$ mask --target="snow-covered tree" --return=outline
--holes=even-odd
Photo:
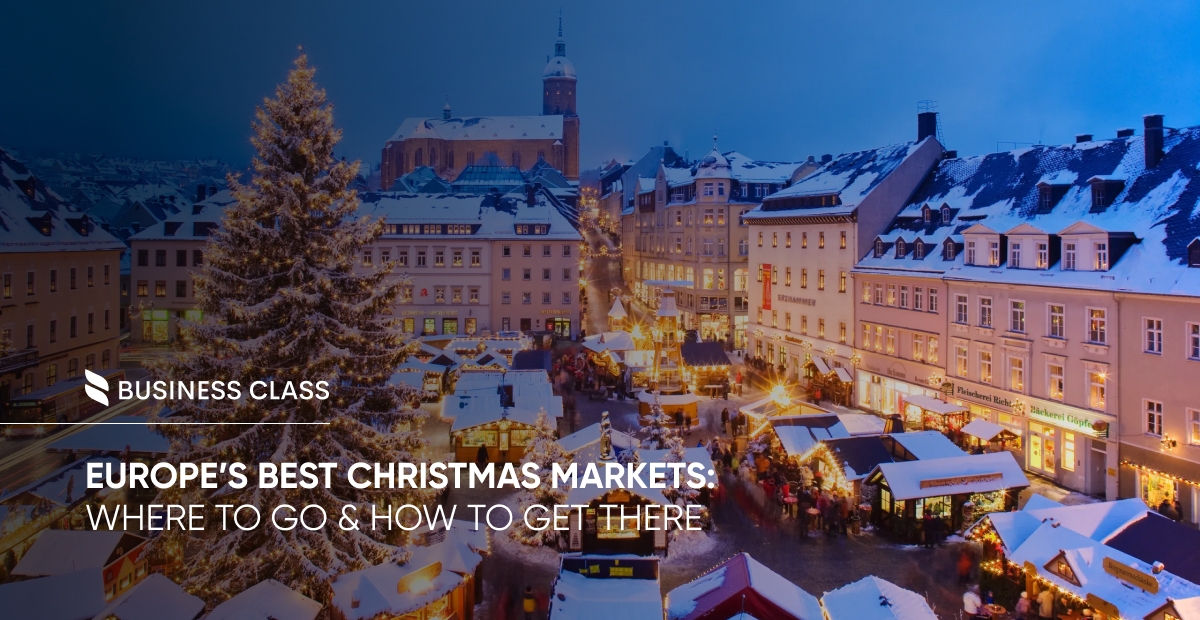
[[[411,348],[393,320],[384,315],[406,281],[387,277],[392,265],[357,266],[361,251],[384,231],[382,221],[358,216],[359,199],[349,187],[360,164],[334,160],[333,148],[341,138],[324,91],[313,82],[314,73],[302,52],[285,82],[257,109],[252,142],[257,152],[249,185],[228,178],[235,199],[206,245],[204,266],[194,274],[196,298],[204,319],[180,323],[191,350],[179,357],[162,359],[150,368],[154,379],[241,382],[242,400],[174,400],[164,403],[173,413],[170,421],[202,424],[158,426],[171,442],[170,462],[240,462],[252,465],[261,462],[337,462],[344,468],[351,462],[415,462],[424,442],[419,433],[424,420],[415,392],[386,383]],[[249,532],[233,528],[201,536],[171,530],[155,541],[159,552],[178,555],[188,548],[184,586],[212,602],[223,600],[270,576],[323,603],[331,600],[330,577],[391,559],[403,560],[407,552],[366,525],[350,532],[335,526],[344,504],[357,504],[365,522],[368,504],[422,503],[430,499],[424,490],[358,490],[336,475],[330,489],[261,489],[252,477],[246,489],[223,488],[216,497],[192,485],[159,498],[174,503],[253,504],[264,513],[263,525]],[[270,526],[269,511],[280,504],[323,507],[332,524],[313,532],[300,527],[285,532]],[[288,396],[278,400],[246,398],[254,381],[282,383],[328,382],[329,398],[322,400]]]
[[[644,425],[642,429],[645,438],[640,442],[640,449],[654,450],[668,449],[670,445],[670,440],[677,435],[673,429],[674,420],[672,416],[663,410],[657,390],[654,394],[654,399],[650,406],[650,411],[643,417]]]
[[[528,441],[522,463],[536,463],[541,483],[535,489],[524,491],[519,495],[518,503],[522,516],[530,506],[535,504],[547,507],[546,511],[534,510],[530,515],[530,521],[541,517],[552,515],[553,507],[557,504],[564,504],[567,496],[565,490],[553,487],[551,479],[552,467],[555,463],[565,467],[572,461],[571,456],[561,446],[558,441],[555,421],[542,409],[539,413],[535,422],[534,436]],[[532,546],[552,545],[557,542],[560,532],[550,528],[539,531],[527,529],[523,518],[510,531],[510,535],[513,539]]]

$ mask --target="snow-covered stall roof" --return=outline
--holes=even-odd
[[[1067,527],[1059,527],[1054,521],[1041,524],[1009,557],[1010,561],[1020,566],[1032,564],[1040,577],[1082,599],[1090,595],[1098,597],[1115,606],[1123,618],[1145,618],[1171,600],[1187,599],[1200,596],[1200,586],[1179,577],[1167,570],[1156,572],[1154,566],[1096,541]],[[1122,579],[1112,575],[1107,563],[1129,579]],[[1142,588],[1157,585],[1157,592],[1153,593]]]
[[[215,607],[205,620],[314,620],[323,608],[321,604],[293,590],[275,579],[265,579]]]
[[[655,394],[647,390],[644,390],[638,393],[638,399],[640,403],[652,404],[657,400],[661,405],[668,406],[676,406],[687,405],[699,402],[699,396],[689,393],[672,395],[662,394]]]
[[[530,425],[535,423],[539,411],[543,410],[554,419],[563,415],[562,397],[554,394],[546,372],[539,370],[527,371],[475,371],[463,373],[456,383],[454,392],[443,399],[441,417],[446,420],[453,420],[452,431],[470,428],[505,418]],[[505,408],[498,390],[501,385],[512,392],[513,406]]]
[[[334,593],[331,604],[348,620],[367,620],[382,614],[398,617],[421,608],[446,595],[465,583],[465,575],[472,574],[482,558],[462,542],[450,536],[446,541],[433,546],[412,548],[409,560],[403,565],[388,561],[368,568],[339,575],[337,580],[331,584]],[[401,580],[420,572],[422,578],[419,590],[414,590]]]
[[[908,396],[904,399],[906,404],[911,404],[927,411],[945,415],[970,411],[967,407],[942,401],[938,399],[924,395],[918,394]]]
[[[86,452],[101,453],[106,452],[123,453],[127,448],[133,455],[166,455],[170,444],[167,439],[155,431],[153,426],[145,424],[147,418],[134,416],[113,416],[106,425],[98,425],[86,427],[52,443],[46,448],[50,452]]]
[[[637,349],[631,334],[623,331],[611,331],[587,336],[582,343],[585,348],[598,353],[606,351],[629,351]]]
[[[987,441],[991,440],[1006,430],[1005,428],[997,424],[981,418],[976,418],[967,424],[961,429],[963,433]]]
[[[607,316],[614,319],[623,319],[628,317],[628,314],[621,301],[620,297],[615,297],[613,303]]]
[[[916,593],[898,586],[888,581],[872,575],[822,595],[820,602],[825,611],[827,620],[937,620],[938,616],[933,611],[924,597]]]
[[[1051,521],[1096,541],[1104,542],[1147,514],[1150,510],[1140,498],[1133,498],[1114,501],[1065,506],[1034,494],[1021,511],[992,513],[986,516],[972,528],[979,527],[984,521],[991,524],[1005,548],[1010,551],[1022,545],[1043,522]]]
[[[663,602],[660,591],[660,584],[656,574],[654,578],[618,577],[604,575],[603,571],[575,572],[563,566],[555,581],[550,601],[553,617],[574,620],[663,620]],[[657,561],[649,558],[610,556],[597,556],[596,560],[601,562],[613,560],[627,564]],[[585,560],[590,556],[580,556],[572,559]]]
[[[90,620],[107,606],[102,571],[99,567],[30,580],[12,582],[0,585],[0,609],[4,610],[6,620]]]
[[[910,248],[917,237],[938,249],[918,258],[911,250],[899,258],[892,250],[879,257],[870,252],[858,262],[855,272],[924,273],[949,279],[1120,292],[1125,291],[1169,295],[1194,295],[1200,284],[1200,270],[1187,268],[1187,246],[1200,236],[1200,218],[1194,217],[1200,198],[1200,183],[1194,182],[1200,171],[1200,127],[1165,130],[1162,159],[1147,169],[1143,135],[1057,146],[1042,146],[940,161],[889,227],[884,237],[906,239]],[[1110,268],[1106,271],[1062,270],[1059,254],[1052,252],[1048,269],[1031,269],[1033,260],[1014,268],[1003,255],[1000,266],[967,266],[961,250],[947,261],[939,249],[948,238],[962,244],[961,232],[977,224],[1001,233],[1012,232],[1024,223],[1024,230],[1058,234],[1080,222],[1105,232],[1130,235],[1110,244]],[[1100,206],[1092,204],[1092,180],[1121,182]],[[1040,182],[1054,182],[1062,193],[1050,209],[1042,208]],[[928,206],[934,214],[927,223],[921,211]],[[950,218],[942,219],[943,207]]]
[[[869,414],[839,413],[838,418],[851,437],[860,436],[881,435],[884,431],[886,427],[886,420],[878,416]]]
[[[413,138],[452,140],[506,140],[539,139],[544,140],[561,139],[563,135],[563,115],[547,115],[545,116],[520,116],[474,117],[444,119],[439,117],[433,118],[422,118],[414,117],[406,118],[388,141],[398,141]]]
[[[756,617],[777,620],[820,620],[822,616],[820,605],[816,598],[758,561],[747,553],[743,552],[730,558],[699,577],[672,590],[667,596],[667,620],[695,620],[708,617],[733,617],[724,615],[746,611]]]
[[[406,386],[416,390],[424,391],[424,372],[414,369],[410,370],[406,369],[402,371],[394,373],[388,379],[387,384],[393,386]]]
[[[120,620],[195,620],[204,612],[205,604],[203,600],[186,592],[183,588],[161,573],[152,573],[134,587],[114,599],[109,606],[100,612],[93,620],[109,620],[113,618]]]
[[[896,499],[903,500],[959,494],[991,492],[1004,489],[1023,488],[1030,484],[1022,469],[1009,451],[927,460],[881,463],[870,477],[875,480],[876,474],[885,481]]]
[[[127,553],[147,540],[143,537],[122,531],[92,530],[66,530],[48,529],[41,532],[36,540],[12,571],[13,576],[36,577],[62,574],[85,569],[105,567],[122,554]]]
[[[938,431],[918,431],[892,434],[886,436],[891,440],[899,444],[913,457],[918,460],[924,460],[950,458],[965,456],[966,453]]]
[[[768,422],[788,456],[802,457],[824,440],[849,438],[851,435],[836,414],[818,414],[816,415],[804,415],[782,416],[769,418]]]

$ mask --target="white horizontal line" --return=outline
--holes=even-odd
[[[136,425],[140,426],[147,425],[329,425],[329,422],[215,422],[211,423],[201,422],[59,422],[54,424],[65,426],[94,425]],[[11,426],[18,425],[32,425],[49,424],[31,422],[27,423],[15,422],[6,423]]]

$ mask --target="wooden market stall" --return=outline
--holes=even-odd
[[[332,583],[331,616],[336,620],[449,620],[471,620],[473,616],[482,557],[475,549],[455,536],[448,536],[443,542],[427,547],[411,547],[409,559],[403,564],[391,561],[339,575]]]
[[[680,350],[686,381],[695,391],[714,397],[727,397],[730,381],[730,361],[721,342],[686,342],[681,345]]]
[[[905,398],[903,410],[905,423],[905,428],[912,430],[936,430],[944,433],[957,432],[964,427],[969,416],[969,409],[964,406],[946,402],[924,395],[911,395]]]
[[[469,462],[518,463],[523,458],[526,446],[535,433],[535,425],[539,412],[545,411],[555,426],[563,414],[563,397],[554,395],[548,376],[543,370],[502,372],[480,371],[464,372],[457,382],[454,393],[443,398],[441,419],[451,422],[450,436],[456,462]]]
[[[1014,442],[1019,441],[1020,437],[1008,429],[1000,425],[980,418],[968,422],[961,430],[963,437],[964,446],[980,451],[993,452],[1006,449]]]
[[[670,394],[656,394],[646,389],[638,393],[639,409],[639,423],[644,426],[650,423],[647,417],[650,413],[651,408],[657,399],[664,412],[673,418],[676,412],[682,412],[686,423],[690,427],[699,425],[698,410],[699,397],[692,393]]]
[[[918,542],[921,520],[928,514],[943,521],[943,532],[953,532],[972,522],[980,514],[1009,510],[1017,505],[1017,492],[1031,484],[1010,452],[998,452],[989,454],[897,462],[880,464],[868,475],[865,483],[877,487],[872,506],[872,523],[906,542]]]

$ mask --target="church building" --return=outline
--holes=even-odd
[[[554,54],[543,71],[543,109],[539,116],[495,116],[455,117],[448,102],[440,118],[407,118],[389,139],[382,151],[381,178],[383,191],[389,190],[396,179],[422,166],[430,166],[441,178],[453,181],[468,166],[505,166],[528,170],[541,159],[556,168],[569,180],[579,180],[579,120],[576,107],[577,78],[574,66],[566,56],[560,16],[559,32]]]

